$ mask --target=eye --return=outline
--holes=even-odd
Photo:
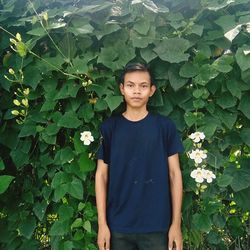
[[[147,88],[149,86],[147,85],[143,85],[143,88]]]

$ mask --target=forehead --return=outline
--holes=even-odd
[[[150,83],[150,76],[148,72],[144,71],[135,71],[133,72],[127,72],[124,77],[124,82],[130,82],[128,81],[135,83]]]

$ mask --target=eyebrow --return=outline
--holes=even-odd
[[[151,84],[148,82],[140,82],[142,83],[138,83],[141,84]],[[135,83],[131,81],[128,81],[124,83],[130,83],[135,84]]]

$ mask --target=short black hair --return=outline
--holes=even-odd
[[[152,71],[151,70],[148,64],[137,62],[133,62],[126,64],[126,65],[122,72],[119,80],[121,81],[118,83],[124,83],[125,74],[131,72],[140,71],[144,72],[148,72],[150,76],[150,84],[152,85],[154,84]]]

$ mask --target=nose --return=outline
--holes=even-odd
[[[134,86],[134,91],[132,92],[136,93],[140,93],[141,91],[141,87],[139,86]]]

